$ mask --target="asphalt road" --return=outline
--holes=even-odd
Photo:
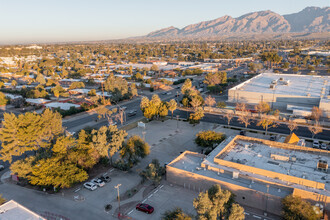
[[[201,121],[227,125],[227,120],[220,115],[210,114],[206,113],[204,117]],[[312,138],[312,135],[308,128],[304,126],[298,126],[298,128],[293,132],[298,136]],[[290,130],[288,128],[285,124],[281,124],[277,126],[278,127],[268,129],[269,132],[273,132],[285,134],[290,134]],[[313,138],[318,139],[330,141],[330,132],[329,130],[325,130],[317,135]],[[237,119],[237,117],[234,117],[229,124],[233,126],[245,128],[243,124],[240,123]],[[187,111],[180,110],[176,110],[174,114],[176,116],[177,114],[181,118],[187,118]],[[265,130],[261,127],[256,125],[256,120],[255,120],[247,127],[249,128],[257,130],[263,131]]]
[[[138,111],[136,115],[130,117],[126,116],[126,121],[124,125],[136,120],[144,115],[140,109],[141,96],[127,102],[119,103],[119,106],[123,107],[124,106],[128,108],[124,111],[127,113],[129,111],[134,110]],[[67,130],[72,131],[76,128],[93,121],[97,121],[98,119],[97,115],[98,116],[95,112],[94,114],[87,114],[83,117],[78,117],[80,118],[70,120],[66,122],[63,122],[63,126],[67,128]],[[164,94],[163,95],[164,91],[161,92],[144,95],[142,96],[146,96],[150,99],[154,94],[158,94],[162,101],[168,101],[171,99],[175,99],[177,92],[181,93],[181,89],[175,89],[182,86],[178,85],[173,87],[176,88],[168,91],[166,92],[171,92],[171,94]],[[203,77],[195,77],[192,84],[197,87],[198,83],[203,80]],[[107,121],[105,120],[101,120],[94,128],[98,128],[102,126],[107,125]],[[118,107],[118,105],[114,105],[109,107],[109,109]]]

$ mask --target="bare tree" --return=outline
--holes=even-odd
[[[234,113],[230,111],[228,111],[224,114],[223,118],[224,116],[227,120],[228,126],[230,123],[230,122],[234,116]]]
[[[320,109],[316,106],[315,105],[312,109],[312,111],[311,118],[316,121],[320,121],[319,120],[322,115],[322,110]]]
[[[270,117],[265,114],[263,114],[260,121],[256,124],[259,126],[261,126],[265,129],[266,133],[267,136],[267,133],[268,129],[273,127],[277,127],[278,124],[276,120],[272,117]]]
[[[122,109],[120,108],[116,116],[116,118],[121,124],[121,126],[124,122],[125,120],[125,113],[124,109]]]
[[[198,106],[199,107],[202,103],[203,102],[199,99],[195,97],[193,97],[191,102],[190,103],[192,107],[196,110]]]
[[[238,121],[243,124],[244,124],[246,128],[247,128],[247,127],[250,123],[251,118],[248,111],[246,110],[243,111],[242,110],[238,117]]]
[[[239,111],[246,111],[246,104],[244,103],[237,103],[236,106],[236,110]]]
[[[308,127],[308,130],[312,133],[312,137],[313,139],[315,135],[322,132],[323,130],[322,126],[318,123],[320,122],[315,122],[315,124]]]
[[[214,106],[216,103],[215,98],[213,98],[213,97],[209,95],[209,96],[206,97],[205,101],[205,105],[209,106],[210,107]]]
[[[259,117],[261,113],[269,112],[270,111],[270,107],[268,103],[264,102],[259,102],[259,104],[254,107],[255,109],[259,114]]]
[[[293,131],[293,130],[297,129],[298,125],[294,120],[290,119],[287,125],[290,131],[290,135]]]

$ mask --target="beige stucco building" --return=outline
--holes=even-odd
[[[327,151],[260,139],[237,135],[234,137],[230,137],[223,142],[207,156],[197,153],[186,151],[166,166],[166,175],[167,181],[195,191],[204,191],[214,184],[220,184],[222,188],[232,191],[236,196],[236,201],[244,205],[264,210],[266,212],[278,215],[282,210],[281,203],[281,199],[290,194],[296,195],[308,200],[313,204],[318,203],[323,206],[328,210],[330,209],[330,187],[327,163],[330,159],[329,152]]]
[[[273,108],[292,110],[296,109],[299,110],[311,110],[313,106],[316,106],[323,110],[325,115],[330,116],[330,76],[301,75],[285,74],[262,73],[232,88],[228,92],[228,102],[236,103],[241,102],[251,104],[257,104],[262,101],[270,103]]]

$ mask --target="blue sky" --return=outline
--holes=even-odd
[[[297,12],[308,6],[318,6],[320,7],[329,6],[329,0],[212,0],[98,0],[0,0],[0,19],[1,23],[0,44],[15,43],[33,43],[91,40],[99,40],[114,39],[144,35],[152,31],[171,26],[182,28],[183,27],[190,24],[213,19],[226,15],[236,17],[252,11],[271,10],[280,14],[285,14]]]

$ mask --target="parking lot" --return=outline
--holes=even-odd
[[[203,123],[193,126],[186,122],[171,120],[165,120],[164,122],[158,121],[153,121],[146,124],[146,128],[135,128],[127,131],[130,136],[137,135],[144,137],[151,147],[150,154],[128,172],[112,169],[108,171],[111,181],[93,191],[83,188],[83,183],[73,188],[64,190],[57,194],[47,194],[40,191],[33,190],[7,183],[0,185],[0,191],[7,200],[13,199],[30,209],[38,213],[50,212],[62,215],[70,219],[116,219],[118,210],[117,195],[117,191],[114,187],[120,183],[120,195],[124,196],[127,191],[132,189],[139,185],[141,178],[138,174],[154,159],[158,159],[162,165],[170,162],[178,156],[182,151],[188,150],[196,152],[200,152],[202,148],[198,147],[194,142],[195,135],[200,131],[205,130],[213,130],[219,132],[223,132],[228,136],[239,134],[240,130],[228,129],[224,129],[221,125],[210,123]],[[147,186],[141,189],[131,197],[122,200],[120,204],[126,207],[123,212],[133,219],[160,219],[161,215],[166,211],[178,207],[182,208],[185,213],[195,215],[194,209],[192,205],[193,199],[197,197],[198,192],[188,190],[181,187],[169,185],[166,181],[162,181],[162,188],[158,188],[151,191],[146,190]],[[135,210],[135,205],[143,201],[155,207],[154,213],[149,215]],[[269,139],[269,135],[265,136],[261,134],[247,132],[246,135],[256,137]],[[104,210],[104,205],[111,203],[112,208],[107,214]]]
[[[187,214],[192,215],[197,215],[193,206],[193,199],[198,196],[198,192],[188,190],[178,186],[172,186],[166,183],[162,184],[148,195],[149,196],[140,202],[146,203],[154,207],[154,211],[151,215],[137,210],[134,207],[126,214],[133,219],[144,219],[148,220],[157,219],[161,219],[161,218],[165,211],[169,210],[173,210],[174,208],[179,207]]]

